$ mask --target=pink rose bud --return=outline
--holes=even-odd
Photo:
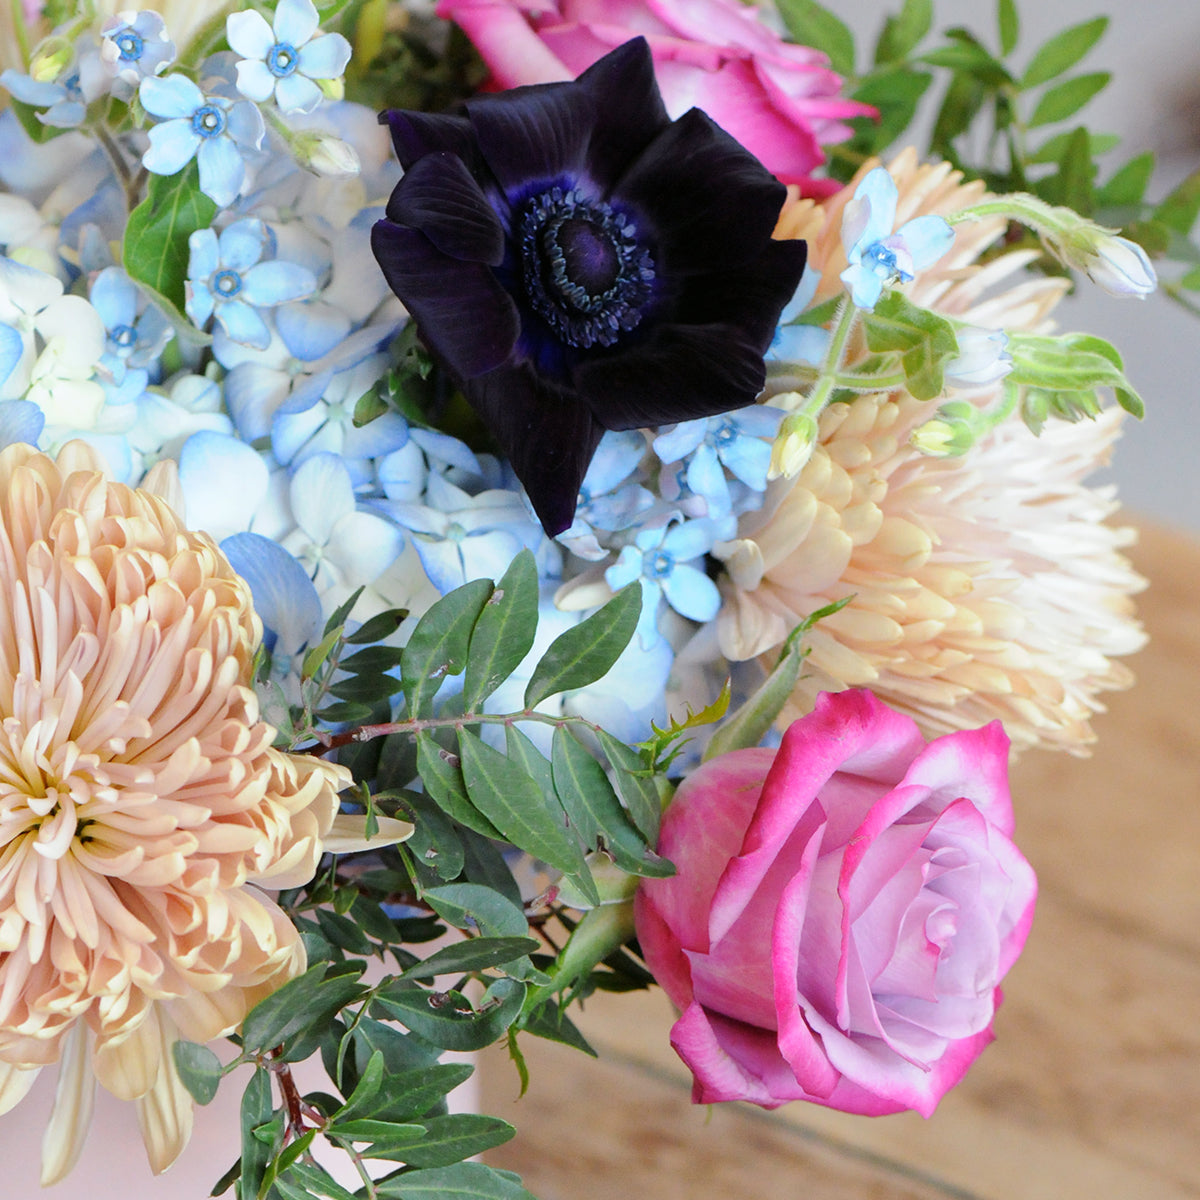
[[[608,52],[636,35],[646,36],[654,59],[656,76],[669,115],[675,120],[694,107],[701,109],[762,162],[781,182],[798,184],[805,195],[827,195],[838,187],[833,181],[811,179],[810,172],[826,161],[822,147],[851,137],[847,118],[877,114],[874,107],[840,97],[841,78],[829,68],[826,55],[807,47],[786,43],[739,0],[441,0],[437,14],[461,25],[492,71],[494,86],[502,88],[574,78]]]
[[[927,1117],[989,1042],[1001,981],[1023,947],[1032,919],[1037,884],[1032,870],[1011,841],[1013,814],[1007,779],[1008,740],[999,723],[925,742],[912,719],[890,710],[866,690],[819,696],[815,711],[789,727],[779,748],[732,751],[703,765],[682,784],[665,816],[658,850],[677,865],[676,877],[642,881],[635,903],[637,934],[648,965],[682,1013],[672,1030],[671,1043],[695,1075],[695,1103],[745,1099],[769,1108],[800,1098],[850,1112],[879,1115],[912,1108]]]

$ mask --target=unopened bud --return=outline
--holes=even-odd
[[[330,133],[300,133],[293,142],[293,151],[298,163],[318,175],[327,178],[347,178],[357,176],[361,170],[361,164],[354,146]]]
[[[327,100],[340,101],[345,97],[345,87],[343,78],[336,78],[320,79],[314,80]]]
[[[771,480],[782,477],[795,478],[807,463],[817,442],[819,429],[816,418],[803,411],[789,414],[783,421],[773,445],[766,479]]]
[[[1001,380],[1013,370],[1013,361],[1007,350],[1008,338],[1003,331],[969,327],[957,331],[956,337],[960,354],[944,368],[945,383],[949,386],[962,389],[986,387]]]
[[[1080,265],[1092,281],[1113,296],[1144,298],[1157,288],[1156,274],[1144,249],[1131,240],[1110,234],[1102,234],[1095,238],[1091,254],[1084,258]]]
[[[31,78],[38,83],[54,83],[71,63],[74,57],[74,47],[68,39],[60,36],[54,36],[46,39],[39,47],[31,60],[29,72]]]

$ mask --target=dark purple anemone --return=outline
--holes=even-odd
[[[648,46],[640,37],[617,48],[572,82],[531,86],[468,100],[461,114],[383,113],[405,173],[372,233],[372,248],[391,287],[409,310],[428,348],[448,367],[509,458],[548,535],[564,531],[573,519],[579,488],[603,431],[650,427],[737,409],[751,403],[764,384],[763,356],[804,269],[805,243],[770,239],[786,191],[752,155],[697,109],[672,123],[659,96]]]

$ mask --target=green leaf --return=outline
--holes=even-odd
[[[515,724],[505,726],[506,751],[510,760],[519,766],[535,781],[546,796],[554,796],[554,784],[550,762],[531,740]]]
[[[520,907],[490,888],[472,883],[463,883],[427,890],[422,897],[443,920],[459,929],[478,930],[481,935],[493,937],[524,937],[528,931],[528,922]]]
[[[1082,59],[1100,39],[1107,29],[1109,18],[1097,17],[1069,28],[1052,37],[1036,51],[1021,80],[1022,89],[1032,88],[1056,78]]]
[[[379,1183],[376,1190],[379,1200],[535,1200],[513,1175],[473,1162],[461,1162],[450,1166],[425,1169],[404,1173]]]
[[[986,93],[984,87],[968,72],[956,72],[947,88],[931,134],[931,150],[955,161],[951,142],[968,128],[982,106]]]
[[[404,805],[414,824],[414,830],[405,847],[423,866],[432,868],[441,879],[448,880],[456,878],[462,871],[465,858],[461,839],[451,821],[429,796],[408,793]]]
[[[398,647],[379,645],[371,645],[366,648],[350,655],[339,659],[339,668],[355,674],[379,674],[387,672],[399,666],[402,660],[403,650]]]
[[[241,1030],[244,1049],[251,1053],[262,1053],[282,1044],[293,1042],[331,1020],[344,1007],[369,991],[353,975],[342,974],[325,977],[328,965],[319,963],[257,1004],[246,1017]]]
[[[863,118],[854,122],[857,131],[852,144],[856,152],[869,155],[883,150],[910,126],[919,104],[933,77],[929,72],[917,72],[906,66],[896,66],[872,73],[853,93],[853,99],[874,106],[880,113],[878,121]],[[813,323],[826,324],[828,319]],[[839,297],[833,297],[835,304]]]
[[[404,971],[398,978],[402,980],[417,979],[431,979],[442,974],[466,974],[503,965],[517,958],[536,952],[542,946],[535,938],[521,937],[482,937],[468,939],[445,947]]]
[[[657,840],[662,812],[661,798],[653,780],[647,775],[639,753],[601,728],[596,735],[613,771],[613,782],[635,825],[652,846]]]
[[[566,830],[564,813],[557,803],[552,804],[535,781],[517,765],[465,729],[459,736],[463,775],[472,802],[500,830],[506,841],[576,879],[586,895],[595,891],[579,845]]]
[[[199,165],[193,159],[180,173],[170,176],[151,174],[148,179],[146,197],[129,216],[123,241],[122,262],[129,277],[148,290],[167,313],[179,334],[191,330],[192,341],[197,333],[185,313],[185,287],[190,253],[188,239],[192,233],[210,226],[218,210],[217,204],[199,189]]]
[[[464,682],[463,703],[465,712],[476,712],[486,697],[513,672],[533,646],[538,620],[539,592],[537,570],[532,552],[525,548],[516,556],[484,606],[471,635]]]
[[[1095,72],[1072,77],[1050,88],[1043,94],[1026,125],[1031,128],[1064,120],[1073,115],[1109,84],[1112,74],[1108,72]]]
[[[852,597],[847,597],[810,613],[791,633],[785,641],[778,660],[771,673],[755,692],[713,735],[701,759],[705,761],[732,750],[757,746],[775,721],[794,691],[807,650],[803,644],[803,638],[819,621],[839,611],[849,603]]]
[[[1121,167],[1096,193],[1097,208],[1133,207],[1141,204],[1154,169],[1155,155],[1151,150],[1134,157]],[[1093,140],[1093,154],[1100,153],[1095,148],[1095,140]]]
[[[1095,170],[1090,151],[1088,131],[1081,125],[1073,132],[1061,159],[1059,170],[1056,177],[1055,201],[1070,207],[1083,216],[1090,216],[1093,209],[1093,179]]]
[[[1077,131],[1073,130],[1052,136],[1025,159],[1028,164],[1037,164],[1058,163],[1067,151]],[[1106,153],[1120,143],[1120,136],[1109,134],[1098,134],[1087,132],[1090,157],[1094,157]]]
[[[391,983],[378,992],[374,1003],[395,1017],[414,1033],[436,1046],[458,1051],[476,1051],[498,1040],[521,1012],[526,992],[526,984],[509,978],[499,978],[490,985],[476,1009],[468,998],[458,991],[439,992],[404,983]]]
[[[624,588],[595,613],[556,638],[536,666],[527,686],[524,698],[525,707],[531,709],[550,695],[589,685],[604,676],[627,646],[635,632],[642,605],[641,585],[636,582]]]
[[[827,53],[833,70],[844,76],[852,76],[855,72],[855,51],[853,35],[850,30],[832,11],[813,0],[779,0],[777,7],[792,41]]]
[[[215,1097],[223,1072],[222,1064],[216,1054],[205,1045],[179,1039],[172,1046],[173,1059],[181,1081],[195,1101],[201,1105],[207,1105]]]
[[[434,603],[421,618],[405,646],[401,669],[403,685],[411,716],[429,716],[433,698],[445,676],[459,674],[464,670],[472,630],[494,588],[492,581],[480,578],[452,591]]]
[[[1019,34],[1019,19],[1015,0],[998,0],[998,11],[997,15],[999,40],[1002,56],[1009,56],[1017,45]]]
[[[631,824],[600,764],[567,727],[559,726],[554,733],[552,747],[552,764],[555,790],[578,835],[589,849],[602,844],[621,869],[635,875],[668,876],[674,873],[673,867],[657,856]]]
[[[872,352],[896,352],[900,354],[909,392],[918,399],[931,400],[943,392],[943,367],[959,351],[952,324],[944,318],[911,302],[898,291],[891,291],[882,297],[872,312],[864,313],[867,344]]]
[[[527,1018],[523,1025],[523,1030],[531,1035],[570,1046],[592,1057],[598,1057],[596,1050],[590,1045],[576,1026],[554,1000],[546,999]]]
[[[374,1159],[397,1158],[417,1168],[449,1166],[511,1140],[517,1131],[512,1125],[498,1117],[465,1113],[433,1117],[424,1122],[425,1136],[418,1141],[393,1152],[380,1152],[378,1143],[372,1146],[367,1156]]]
[[[288,1172],[303,1189],[298,1195],[306,1198],[314,1196],[325,1197],[329,1200],[356,1200],[355,1196],[339,1184],[319,1165],[302,1162],[296,1162]]]
[[[921,56],[918,61],[971,75],[973,82],[995,88],[1011,84],[1013,79],[1003,64],[972,34],[964,28],[955,28],[945,31],[949,44]]]
[[[336,631],[341,632],[364,588],[360,586],[340,605],[334,611],[326,621],[323,630],[323,634],[327,635]]]
[[[931,27],[933,16],[933,0],[905,0],[901,10],[896,16],[887,16],[875,50],[875,61],[876,65],[905,59],[926,35]]]
[[[359,644],[370,644],[382,641],[394,634],[408,614],[404,609],[393,609],[376,615],[365,622],[353,633],[347,635],[345,639],[348,643]]]
[[[386,1119],[376,1119],[360,1118],[344,1121],[335,1113],[332,1122],[326,1129],[326,1134],[331,1137],[357,1143],[371,1143],[370,1158],[385,1158],[402,1150],[406,1152],[424,1138],[426,1130],[422,1124],[399,1124]]]
[[[237,1192],[243,1200],[255,1200],[268,1164],[273,1157],[271,1150],[254,1132],[270,1121],[273,1111],[273,1103],[270,1072],[259,1066],[254,1072],[243,1093],[240,1108],[241,1146],[241,1169]]]
[[[407,1057],[418,1040],[381,1022],[366,1018],[361,1020],[352,1035],[357,1046],[375,1053],[382,1053],[386,1069],[385,1080],[380,1089],[390,1120],[404,1122],[423,1117],[448,1094],[470,1077],[474,1069],[469,1064],[435,1062],[419,1068],[410,1067]],[[420,1042],[425,1052],[430,1052],[426,1043]]]
[[[1200,169],[1191,174],[1163,200],[1153,212],[1154,219],[1174,231],[1185,236],[1189,234],[1200,212]]]
[[[1200,290],[1200,268],[1194,268],[1182,276],[1178,282],[1179,286],[1186,290]]]
[[[330,943],[349,951],[354,954],[368,956],[373,953],[374,947],[355,921],[334,911],[319,907],[314,914],[322,932]]]
[[[326,633],[318,644],[307,651],[302,662],[301,677],[305,681],[314,678],[337,644],[341,635],[340,627],[336,627]]]
[[[468,795],[459,759],[442,748],[429,732],[422,732],[417,735],[417,768],[426,791],[438,806],[453,820],[487,837],[499,839],[502,835],[483,813],[478,811]]]

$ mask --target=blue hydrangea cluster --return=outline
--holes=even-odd
[[[685,643],[721,606],[708,555],[763,503],[770,448],[783,413],[762,405],[655,429],[605,433],[583,481],[571,527],[548,539],[509,463],[392,412],[356,426],[355,409],[397,366],[396,336],[408,319],[371,257],[370,234],[399,175],[373,112],[328,97],[350,54],[344,38],[322,32],[311,0],[280,0],[271,19],[248,11],[228,17],[228,51],[192,65],[157,13],[124,13],[60,48],[29,75],[6,72],[0,80],[43,123],[66,132],[35,145],[11,110],[0,117],[0,444],[26,440],[52,452],[77,437],[99,450],[114,477],[134,485],[161,458],[177,460],[189,524],[210,532],[250,584],[266,628],[275,676],[287,691],[330,612],[361,588],[355,620],[398,606],[419,614],[439,595],[481,575],[499,579],[521,548],[533,550],[541,575],[542,621],[531,664],[550,640],[629,583],[639,583],[645,600],[639,634],[622,662],[600,684],[552,702],[601,722],[619,738],[639,740],[665,715],[665,694]],[[184,311],[170,311],[114,258],[124,238],[129,180],[139,169],[168,178],[192,169],[216,216],[190,235]],[[114,99],[146,117],[143,129],[97,132]],[[497,710],[522,703],[520,669],[488,702]]]

